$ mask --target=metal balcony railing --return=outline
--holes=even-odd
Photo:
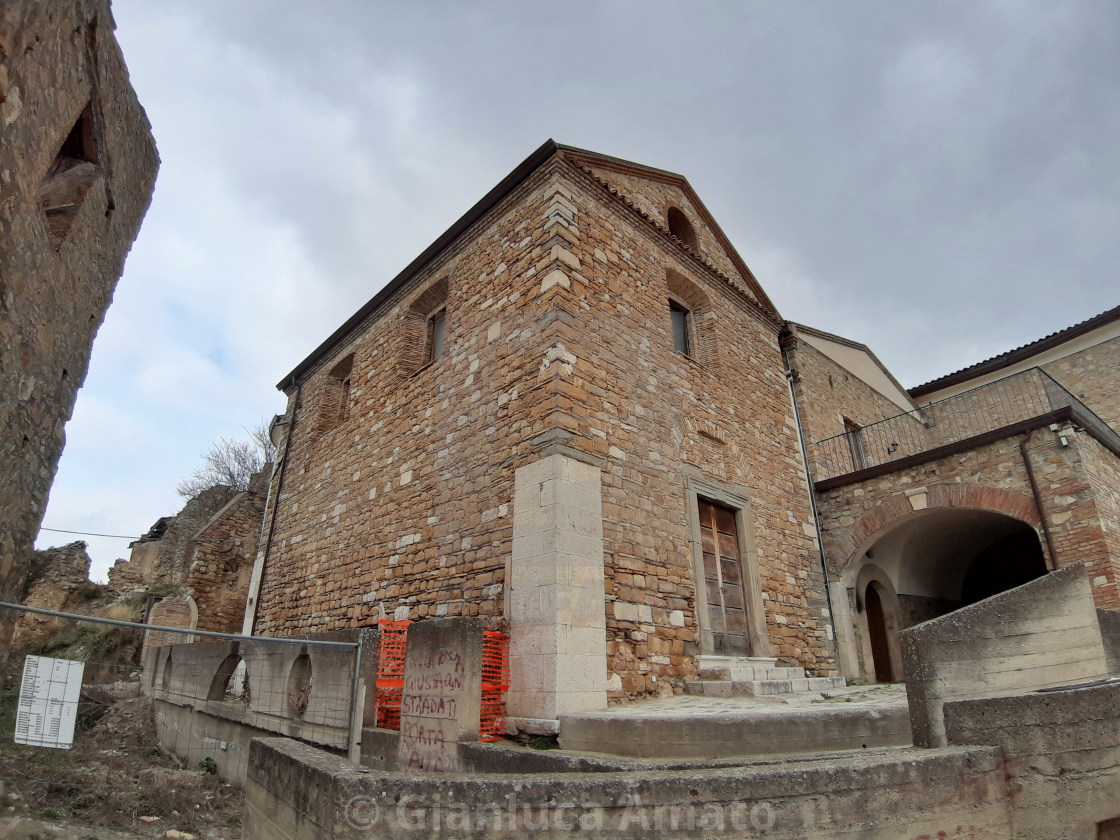
[[[818,482],[897,461],[1066,409],[1081,426],[1089,430],[1113,450],[1120,452],[1120,435],[1044,371],[1035,367],[939,401],[811,444],[811,458],[814,481]]]

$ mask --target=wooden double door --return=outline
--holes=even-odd
[[[751,653],[746,595],[740,542],[735,510],[698,498],[708,622],[713,654],[748,657]]]

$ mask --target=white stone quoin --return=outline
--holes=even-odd
[[[513,542],[510,575],[510,688],[507,700],[507,716],[542,721],[557,720],[560,715],[606,708],[606,632],[602,530],[602,498],[600,468],[555,453],[516,470],[513,522]]]

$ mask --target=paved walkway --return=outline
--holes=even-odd
[[[677,695],[667,698],[613,706],[604,711],[580,714],[579,718],[587,716],[621,718],[677,718],[722,717],[738,714],[768,714],[783,715],[795,709],[802,710],[826,709],[840,707],[881,707],[885,709],[905,708],[907,704],[904,684],[852,686],[824,693],[808,692],[785,696],[717,698],[689,695]]]
[[[779,697],[743,697],[721,698],[687,695],[617,706],[601,711],[579,713],[561,718],[560,743],[565,750],[592,752],[646,759],[679,758],[709,759],[821,753],[845,750],[906,746],[912,742],[905,688],[901,685],[847,687],[824,693],[803,693]]]

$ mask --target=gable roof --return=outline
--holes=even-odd
[[[909,393],[912,398],[916,399],[927,394],[1012,366],[1033,356],[1057,347],[1066,342],[1120,319],[1120,305],[1093,317],[1014,349],[1008,351],[910,389]]]
[[[561,146],[569,159],[609,192],[620,197],[626,205],[648,222],[670,235],[668,230],[635,205],[606,180],[595,174],[589,164],[593,163],[602,168],[674,185],[679,188],[709,229],[746,282],[760,309],[773,320],[781,319],[777,309],[721,228],[684,176],[664,170],[585,150]],[[679,246],[731,285],[736,285],[734,278],[727,277],[701,253],[689,247],[673,237]]]
[[[379,309],[432,260],[507,196],[541,166],[557,154],[563,154],[568,162],[597,182],[648,223],[670,236],[667,230],[606,183],[589,171],[588,162],[677,185],[686,196],[742,274],[756,300],[752,302],[763,315],[778,325],[780,318],[775,307],[686,179],[681,175],[559,143],[550,139],[531,154],[465,213],[313,351],[276,385],[278,389],[285,391],[298,383],[301,378],[372,314]],[[724,275],[703,256],[673,237],[673,242],[710,271],[732,286],[737,287],[737,281]]]
[[[903,411],[911,411],[917,407],[909,398],[908,393],[870,348],[865,344],[834,334],[792,321],[786,321],[785,330],[794,335],[804,337],[805,341],[863,382],[869,387],[896,405]],[[864,375],[856,370],[841,357],[824,346],[812,341],[812,337],[843,346],[864,355],[871,361],[882,376],[882,381],[872,381],[878,377]]]

